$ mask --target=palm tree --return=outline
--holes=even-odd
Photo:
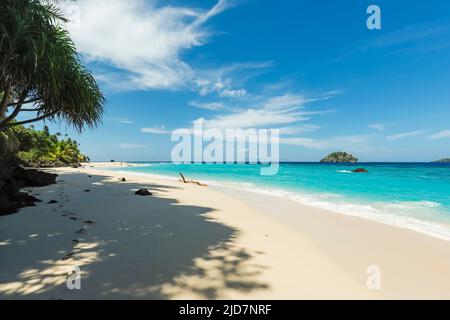
[[[80,131],[86,127],[94,127],[100,123],[105,103],[105,99],[91,73],[82,66],[74,44],[66,30],[59,24],[65,20],[55,5],[38,0],[2,0],[0,4],[0,132],[10,127],[42,120],[63,120]],[[21,112],[35,112],[35,117],[29,120],[21,121],[13,121]],[[31,104],[32,108],[24,108],[26,104]]]

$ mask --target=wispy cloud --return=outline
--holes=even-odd
[[[395,46],[408,44],[415,43],[429,39],[437,39],[439,40],[442,36],[450,34],[450,25],[448,22],[444,24],[440,23],[427,23],[409,26],[403,28],[395,31],[390,32],[380,36],[374,41],[370,43],[369,47],[391,47]]]
[[[300,137],[296,138],[281,138],[280,143],[289,145],[305,147],[306,148],[324,150],[332,150],[347,149],[345,150],[366,149],[367,147],[367,141],[370,136],[362,135],[352,135],[350,136],[345,136],[333,137],[321,139],[317,139]]]
[[[389,140],[397,140],[401,139],[414,137],[422,135],[429,131],[428,129],[423,129],[425,130],[418,130],[406,132],[401,133],[387,136],[386,139]]]
[[[380,131],[384,131],[386,129],[386,125],[384,124],[379,123],[375,123],[373,124],[369,124],[368,127],[372,129]]]
[[[441,50],[450,47],[449,41],[450,39],[450,24],[448,20],[442,20],[430,23],[430,22],[408,26],[394,31],[383,34],[362,47],[361,50],[378,49],[390,49],[389,54],[423,54]]]
[[[220,97],[224,97],[233,98],[243,97],[247,95],[248,93],[246,89],[240,89],[236,90],[224,89],[219,94]]]
[[[450,138],[450,130],[444,130],[429,136],[428,137],[429,140],[436,140]]]
[[[281,96],[266,98],[257,105],[247,108],[234,108],[232,113],[223,115],[219,115],[211,119],[205,119],[204,123],[206,127],[219,129],[236,128],[258,128],[262,127],[271,128],[278,126],[304,121],[309,119],[308,112],[301,110],[305,103],[305,99],[300,95],[286,94]]]
[[[214,94],[222,98],[231,98],[233,99],[246,97],[250,94],[247,89],[242,87],[246,81],[260,74],[272,66],[273,62],[268,61],[264,62],[258,62],[236,63],[223,67],[206,70],[196,70],[195,78],[193,81],[193,89],[199,92],[200,96],[206,96]]]
[[[301,107],[305,105],[308,101],[303,95],[293,94],[286,94],[269,98],[263,103],[262,108],[269,110],[284,110],[288,109]]]
[[[188,104],[194,107],[209,110],[216,111],[220,110],[224,108],[223,104],[220,102],[206,102],[192,101]]]
[[[128,118],[114,118],[113,120],[119,123],[124,124],[133,124],[134,122],[134,121]]]
[[[141,131],[142,133],[155,134],[170,134],[171,132],[171,131],[166,129],[165,126],[160,126],[158,127],[150,127],[142,128]]]
[[[186,51],[204,44],[212,33],[204,26],[210,19],[230,7],[229,1],[220,0],[209,10],[180,6],[167,5],[159,1],[129,0],[131,1],[115,0],[105,1],[79,0],[75,3],[81,10],[81,20],[78,28],[71,28],[70,33],[76,44],[79,51],[87,59],[104,65],[109,72],[103,72],[97,77],[120,89],[173,89],[185,86],[187,82],[195,78],[195,70],[180,56]],[[63,1],[61,7],[73,5],[72,1]],[[111,72],[111,66],[119,72]]]

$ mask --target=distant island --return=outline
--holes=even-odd
[[[359,159],[350,154],[345,152],[334,152],[328,155],[319,162],[324,163],[357,163]]]
[[[431,161],[434,163],[450,163],[450,158],[443,158],[445,159],[435,160],[437,161]]]

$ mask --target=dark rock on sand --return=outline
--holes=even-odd
[[[45,172],[34,169],[25,169],[21,167],[16,167],[13,172],[13,176],[16,181],[20,187],[38,187],[50,185],[56,183],[57,174],[54,174]]]
[[[30,206],[34,206],[36,202],[40,202],[40,200],[26,193],[20,191],[20,189],[28,187],[39,187],[54,184],[56,180],[56,175],[38,171],[33,169],[25,169],[18,165],[2,159],[0,159],[0,216],[17,213],[20,208]]]
[[[148,189],[142,188],[135,192],[136,195],[145,196],[149,196],[153,195]]]
[[[122,182],[126,182],[126,178],[123,177],[119,180]]]
[[[35,202],[41,202],[41,200],[35,197],[22,192],[18,192],[14,194],[13,199],[9,198],[7,194],[0,194],[0,216],[5,215],[13,214],[18,212],[18,209],[24,207],[35,206]]]

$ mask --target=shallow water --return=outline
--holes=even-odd
[[[187,178],[205,181],[211,184],[216,184],[284,197],[307,204],[345,214],[358,216],[418,231],[450,241],[450,164],[420,163],[376,163],[340,164],[296,163],[281,163],[278,174],[271,176],[260,176],[260,165],[240,164],[188,164],[156,163],[140,163],[146,166],[130,167],[122,167],[115,170],[155,174],[176,178],[181,171]],[[367,169],[370,173],[353,173],[352,170],[361,167]]]

